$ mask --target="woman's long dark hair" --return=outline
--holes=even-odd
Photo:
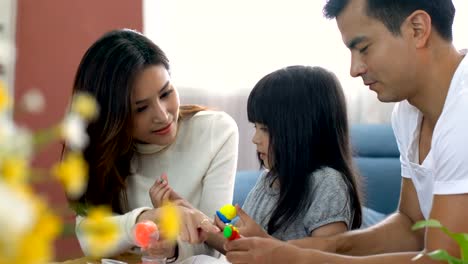
[[[274,182],[278,180],[280,188],[279,199],[268,223],[268,231],[271,235],[282,226],[289,226],[310,204],[309,197],[311,191],[310,178],[313,172],[325,167],[330,167],[340,172],[348,188],[352,216],[351,229],[360,228],[362,217],[358,176],[353,165],[349,134],[346,104],[342,88],[338,80],[334,74],[320,67],[292,66],[278,70],[263,77],[255,86],[249,95],[247,109],[249,122],[263,124],[268,128],[270,143],[269,148],[270,170],[266,177]]]
[[[138,74],[148,67],[155,65],[162,65],[169,71],[169,61],[164,52],[150,40],[141,34],[135,31],[125,29],[112,31],[104,35],[89,48],[82,59],[76,74],[73,93],[82,92],[87,92],[94,96],[100,107],[100,111],[98,119],[88,125],[87,131],[90,139],[89,144],[84,152],[84,156],[89,166],[89,178],[87,189],[81,198],[77,201],[70,200],[70,202],[88,205],[109,205],[115,213],[124,213],[127,209],[126,179],[130,174],[130,162],[134,154],[134,141],[131,130],[132,122],[131,97],[134,82]],[[181,106],[180,116],[184,116],[205,109],[198,106]]]

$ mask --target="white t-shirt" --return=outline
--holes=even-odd
[[[434,129],[431,144],[431,149],[421,165],[419,163],[419,136],[422,117],[422,113],[415,107],[405,100],[396,105],[392,114],[392,124],[400,152],[402,176],[411,179],[416,189],[421,211],[426,219],[429,218],[434,195],[443,195],[468,193],[468,56],[465,56],[458,67],[452,79],[442,112]]]
[[[113,216],[114,221],[118,224],[120,232],[119,247],[111,254],[120,253],[129,249],[135,245],[132,230],[137,217],[142,211],[152,208],[152,204],[149,195],[149,189],[163,172],[167,174],[170,186],[180,195],[208,216],[213,216],[218,209],[225,204],[232,203],[234,183],[238,153],[238,130],[235,122],[227,113],[216,111],[201,111],[190,117],[180,120],[178,132],[175,142],[166,147],[154,145],[137,145],[137,152],[131,164],[132,175],[127,178],[127,194],[130,211],[125,214]],[[191,256],[201,254],[212,255],[216,252],[204,244],[192,245],[179,241],[179,261]],[[86,245],[86,241],[80,224],[85,218],[78,216],[76,223],[76,231],[78,239],[85,254],[89,253]]]

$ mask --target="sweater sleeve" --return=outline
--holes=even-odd
[[[137,218],[143,211],[152,209],[148,207],[140,207],[122,215],[117,215],[110,217],[111,221],[117,224],[119,233],[119,238],[116,247],[109,251],[104,257],[107,257],[119,254],[124,252],[135,246],[134,238],[132,232],[134,226]],[[88,256],[90,255],[90,250],[82,227],[82,223],[86,221],[86,217],[78,216],[77,215],[76,220],[75,231],[82,250],[85,255]]]
[[[203,185],[202,194],[199,207],[198,209],[208,216],[214,216],[216,211],[222,206],[226,204],[232,203],[233,196],[235,175],[237,166],[238,148],[238,129],[236,123],[229,115],[223,113],[214,117],[210,127],[212,135],[208,145],[210,151],[213,155],[210,165],[202,181]],[[219,257],[219,253],[205,244],[191,245],[179,241],[179,253],[178,262],[192,256],[201,254]]]

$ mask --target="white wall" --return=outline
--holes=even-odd
[[[281,67],[294,64],[319,65],[334,71],[339,77],[343,85],[349,104],[351,122],[388,122],[392,105],[378,102],[375,95],[363,86],[361,79],[352,79],[349,75],[350,54],[346,47],[342,44],[341,37],[334,20],[326,20],[321,13],[325,0],[238,0],[234,1],[218,0],[144,0],[144,32],[167,52],[173,66],[173,81],[185,94],[198,93],[202,90],[207,91],[211,94],[221,94],[248,93],[257,81],[266,74]],[[468,20],[468,0],[454,0],[457,10],[454,26],[454,42],[457,47],[468,47],[468,34],[464,34]]]
[[[350,54],[343,44],[335,21],[325,19],[322,14],[324,0],[237,0],[233,1],[221,0],[143,0],[145,33],[166,51],[171,61],[173,81],[180,91],[182,102],[203,104],[226,111],[235,119],[239,126],[240,136],[238,169],[254,169],[258,167],[255,155],[255,148],[251,141],[253,129],[246,116],[246,99],[254,84],[266,74],[281,67],[294,64],[319,65],[334,71],[342,82],[347,97],[350,122],[355,123],[380,123],[389,122],[393,105],[380,103],[375,94],[362,85],[360,78],[354,79],[349,76]],[[454,26],[454,41],[456,48],[468,47],[468,34],[464,33],[468,24],[468,0],[454,0],[457,10]]]

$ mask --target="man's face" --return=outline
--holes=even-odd
[[[351,0],[349,4],[337,18],[337,23],[344,42],[351,52],[351,64],[350,73],[352,77],[361,77],[364,83],[371,90],[376,92],[379,100],[383,102],[395,102],[405,100],[412,96],[415,78],[416,66],[415,50],[412,46],[407,33],[404,33],[400,36],[393,35],[385,26],[382,22],[374,18],[370,17],[366,14],[366,0]]]

